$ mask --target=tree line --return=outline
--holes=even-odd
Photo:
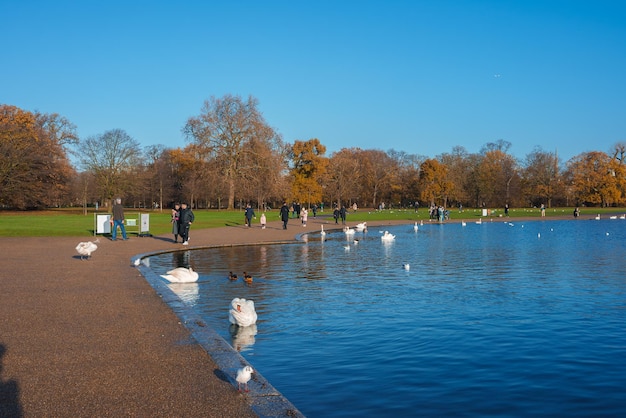
[[[326,155],[326,147],[316,138],[286,143],[280,134],[267,124],[254,97],[226,96],[206,100],[198,115],[191,116],[181,130],[186,140],[186,146],[176,148],[154,145],[144,148],[122,129],[113,129],[94,136],[78,138],[75,125],[60,115],[26,111],[12,105],[0,105],[0,207],[14,209],[36,209],[50,207],[108,205],[115,196],[122,196],[127,206],[162,208],[183,200],[198,208],[235,208],[250,203],[258,207],[277,207],[284,201],[304,204],[349,205],[356,203],[362,207],[402,207],[440,205],[447,207],[502,207],[506,204],[513,207],[554,206],[622,206],[626,204],[626,143],[618,142],[609,150],[584,152],[563,163],[555,152],[537,147],[521,160],[510,154],[511,143],[502,139],[485,144],[478,153],[470,153],[462,146],[454,147],[451,152],[432,157],[391,150],[348,148]]]

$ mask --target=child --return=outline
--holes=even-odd
[[[266,225],[266,216],[263,212],[260,218],[260,222],[262,229],[265,229]]]

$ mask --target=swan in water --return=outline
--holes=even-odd
[[[255,311],[254,302],[251,300],[247,300],[243,298],[234,298],[231,302],[231,306],[229,310],[229,319],[230,323],[243,327],[249,326],[255,324],[257,320],[257,314]]]
[[[90,241],[82,242],[78,243],[78,244],[75,249],[80,255],[81,260],[90,258],[92,253],[97,250],[98,246],[97,247],[97,243],[99,243],[99,239],[94,240],[96,241]]]
[[[403,263],[403,268],[408,271],[409,269],[410,271],[410,265],[409,263],[405,263],[404,265]]]
[[[350,235],[355,233],[355,230],[351,228],[347,227],[344,227],[343,230],[344,231],[346,235]]]
[[[324,232],[324,227],[325,226],[321,225],[321,229],[320,234],[323,238],[326,234],[325,230]]]
[[[418,232],[419,226],[418,228],[418,224],[416,221],[413,227],[414,231],[417,232]]]
[[[595,218],[593,219],[597,220],[600,220],[601,218],[600,214],[597,214]]]
[[[236,380],[238,384],[238,390],[241,391],[242,384],[244,387],[246,392],[250,391],[249,390],[248,387],[248,383],[251,379],[251,375],[254,371],[252,367],[250,366],[245,366],[237,371]]]
[[[166,275],[160,275],[165,279],[171,282],[176,283],[189,283],[196,282],[199,277],[198,273],[191,268],[179,267],[172,270],[168,271]]]
[[[365,222],[361,223],[358,223],[355,228],[356,228],[357,231],[365,231],[363,230],[367,229],[367,223]]]
[[[466,226],[466,222],[464,221],[465,220],[461,221],[461,226],[465,227]]]
[[[480,218],[477,222],[476,220],[476,224],[482,224],[482,218]]]
[[[392,234],[387,231],[384,231],[383,235],[381,236],[381,240],[384,241],[391,241],[395,239],[395,235]]]

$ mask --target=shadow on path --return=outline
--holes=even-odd
[[[4,381],[2,378],[2,358],[8,349],[2,344],[0,344],[0,417],[5,418],[19,418],[23,416],[21,406],[19,402],[19,388],[18,383],[14,380]]]

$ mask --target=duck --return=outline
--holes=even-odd
[[[367,223],[365,222],[361,222],[363,223],[358,223],[355,228],[356,228],[357,231],[365,231],[363,230],[367,229]]]
[[[179,267],[174,269],[167,272],[167,274],[160,276],[167,280],[174,283],[189,283],[196,282],[199,277],[198,273],[194,271],[191,267],[187,268],[183,267]]]
[[[381,240],[384,241],[391,241],[395,239],[395,235],[392,234],[387,231],[384,231],[383,235],[381,236]]]
[[[229,312],[229,323],[243,327],[249,326],[255,324],[257,320],[257,314],[255,310],[254,302],[251,300],[247,300],[244,298],[234,298],[231,302]]]
[[[231,271],[230,273],[229,271],[228,279],[232,281],[236,281],[238,278],[237,274],[235,274]]]
[[[244,386],[246,392],[249,392],[248,383],[250,381],[252,373],[254,372],[253,368],[250,366],[245,366],[237,371],[236,380],[238,384],[238,389],[240,393],[241,391],[241,387]]]
[[[96,241],[92,241],[80,242],[75,248],[79,255],[81,260],[88,259],[90,258],[92,253],[96,251],[98,247],[96,243],[99,243],[99,239],[94,240]]]
[[[245,282],[249,284],[253,282],[253,277],[245,272],[243,274],[243,278]]]

